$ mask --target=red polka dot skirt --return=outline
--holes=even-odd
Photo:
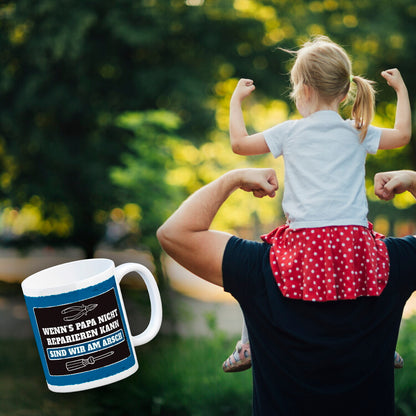
[[[294,299],[300,299],[312,301],[328,301],[352,299],[362,296],[379,296],[387,284],[389,273],[389,259],[387,249],[383,241],[384,236],[373,231],[372,223],[369,227],[355,226],[330,226],[319,228],[290,229],[288,225],[281,226],[266,235],[262,236],[263,240],[271,245],[270,256],[271,267],[278,286],[284,296]]]

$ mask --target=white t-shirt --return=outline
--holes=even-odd
[[[344,120],[336,111],[318,111],[303,119],[286,121],[263,132],[267,144],[275,159],[283,154],[285,167],[283,207],[290,228],[307,228],[334,225],[368,225],[367,217],[368,209],[365,188],[365,161],[367,153],[375,154],[378,149],[382,129],[370,126],[364,141],[360,143],[359,132],[355,129],[353,120]]]

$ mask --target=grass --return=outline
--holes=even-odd
[[[221,363],[235,345],[235,339],[228,339],[217,329],[215,316],[206,315],[207,323],[213,336],[202,338],[180,338],[176,336],[159,335],[149,343],[136,349],[140,369],[127,379],[107,386],[82,392],[61,394],[50,392],[47,387],[37,350],[33,338],[20,340],[0,339],[0,416],[99,416],[103,415],[120,416],[180,416],[251,416],[251,397],[252,393],[251,370],[242,373],[226,374],[221,371]],[[403,322],[399,337],[397,349],[404,358],[406,367],[402,370],[395,371],[397,416],[416,416],[416,351],[414,338],[416,334],[416,316]],[[14,296],[22,293],[17,285],[0,284],[0,296]],[[140,307],[146,307],[146,302],[141,300],[139,295]]]
[[[138,415],[149,416],[155,415],[168,416],[247,416],[251,414],[251,371],[232,374],[223,373],[220,366],[225,355],[234,348],[234,340],[228,340],[217,330],[214,335],[208,338],[190,338],[182,339],[177,337],[159,336],[147,345],[136,348],[140,368],[135,374],[124,380],[107,386],[82,392],[61,394],[50,392],[47,388],[37,351],[33,339],[17,340],[0,340],[0,416],[99,416],[103,415],[120,416]],[[416,317],[403,322],[397,349],[405,359],[405,368],[396,372],[396,398],[397,416],[410,416],[416,414],[416,349],[413,344],[416,331]]]
[[[170,416],[247,416],[251,414],[251,371],[232,374],[224,374],[220,367],[223,358],[234,346],[234,340],[226,340],[222,334],[218,333],[210,338],[193,338],[181,339],[177,337],[159,336],[149,344],[136,348],[140,368],[135,374],[124,380],[107,386],[82,392],[62,394],[50,392],[47,388],[37,351],[33,340],[0,340],[0,416],[99,416],[103,415],[120,416],[138,415],[149,416],[155,415]],[[397,416],[410,416],[416,414],[416,349],[413,344],[416,331],[416,318],[404,321],[397,348],[405,360],[405,368],[396,372],[396,398]]]
[[[404,369],[395,372],[396,402],[397,416],[412,416],[416,415],[416,350],[415,346],[416,326],[416,316],[404,321],[400,330],[397,351],[401,354],[404,359]]]
[[[206,319],[212,335],[205,338],[180,338],[176,336],[159,335],[148,344],[136,348],[139,365],[139,370],[131,376],[121,381],[100,388],[74,393],[52,393],[47,387],[34,339],[0,339],[0,416],[99,416],[103,415],[120,416],[151,416],[155,415],[168,416],[245,416],[251,415],[252,390],[251,371],[235,374],[224,374],[221,368],[222,361],[235,348],[235,339],[226,339],[225,335],[217,329],[215,317],[207,315]],[[148,297],[146,293],[127,291],[123,294],[130,296],[139,307],[145,311],[144,316],[148,315]],[[0,282],[0,296],[7,297],[21,296],[21,289],[19,285]],[[140,332],[140,328],[133,328],[135,333]]]
[[[206,416],[216,415],[243,416],[251,414],[251,371],[237,374],[224,374],[221,369],[222,360],[234,346],[234,340],[226,340],[218,334],[212,338],[194,339],[183,339],[160,336],[145,346],[136,348],[140,368],[135,374],[124,380],[107,386],[82,392],[61,394],[50,392],[47,388],[35,345],[33,340],[0,340],[0,416],[10,416],[85,416],[96,416],[103,415],[122,416],[133,415]]]

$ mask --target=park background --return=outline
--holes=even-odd
[[[30,416],[39,415],[249,415],[251,403],[251,371],[231,375],[222,373],[221,363],[232,350],[239,334],[241,317],[236,303],[219,289],[203,283],[163,256],[154,232],[187,195],[231,168],[275,166],[281,185],[284,177],[283,162],[267,156],[243,157],[233,154],[228,141],[228,103],[239,77],[254,78],[257,90],[243,106],[249,131],[259,131],[290,118],[300,117],[289,97],[290,56],[281,49],[296,49],[311,36],[324,34],[343,45],[353,60],[353,73],[376,81],[377,102],[375,126],[393,127],[396,95],[379,74],[382,70],[398,66],[407,85],[413,109],[416,96],[416,5],[413,0],[147,0],[3,0],[0,4],[0,398],[0,415]],[[140,371],[122,382],[87,392],[60,395],[47,390],[19,285],[24,277],[49,265],[94,256],[112,257],[118,264],[132,260],[146,264],[157,277],[164,308],[162,332],[146,346],[137,348]],[[370,210],[369,217],[379,232],[398,236],[416,232],[415,203],[408,193],[397,196],[393,202],[382,202],[375,199],[371,180],[377,170],[416,169],[416,144],[414,140],[404,148],[367,157],[367,188]],[[245,193],[237,191],[222,208],[213,226],[252,239],[284,222],[280,207],[281,191],[275,200],[258,200]],[[405,368],[396,373],[397,415],[416,415],[416,355],[411,340],[416,324],[410,303],[403,322],[398,349],[405,359]],[[145,326],[149,300],[134,276],[122,285],[133,333]],[[348,118],[348,106],[342,113]]]

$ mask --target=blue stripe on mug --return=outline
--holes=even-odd
[[[50,385],[63,386],[80,384],[108,377],[126,370],[135,365],[135,354],[128,335],[126,322],[118,293],[116,280],[114,276],[102,282],[87,288],[56,295],[33,297],[25,296],[26,303],[45,375],[47,381]]]

